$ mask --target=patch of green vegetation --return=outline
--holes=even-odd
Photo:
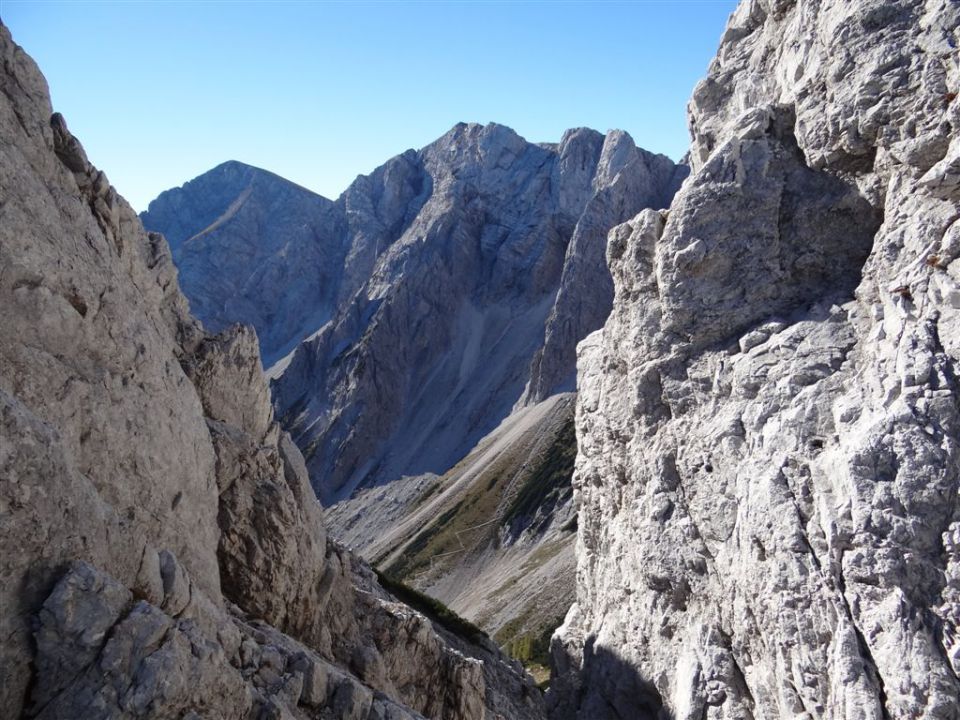
[[[575,428],[571,417],[565,422],[539,459],[528,459],[522,449],[502,452],[479,472],[469,487],[458,493],[458,502],[413,536],[391,563],[382,568],[392,576],[410,582],[413,577],[428,569],[439,572],[453,564],[462,562],[470,551],[496,540],[499,523],[487,525],[501,513],[502,522],[509,525],[513,519],[532,516],[540,506],[553,501],[561,501],[572,493],[571,480],[576,452]],[[469,470],[477,460],[474,455],[463,460],[436,483],[438,487],[450,487],[462,473]],[[512,498],[510,484],[525,461],[535,467],[532,472],[523,471],[527,479]],[[426,496],[416,503],[421,505]],[[504,506],[508,510],[502,515]]]
[[[438,478],[433,484],[424,491],[410,507],[411,512],[422,506],[427,500],[438,492],[443,486],[442,480]]]
[[[458,615],[438,600],[416,590],[397,580],[391,578],[381,571],[374,569],[381,585],[400,600],[432,619],[449,631],[474,644],[480,644],[489,639],[488,635],[472,623]]]
[[[500,628],[494,635],[494,639],[502,648],[507,649],[515,638],[517,637],[532,613],[532,608],[528,607],[526,611],[511,620]]]
[[[571,483],[577,451],[577,446],[574,422],[572,418],[566,421],[554,441],[547,450],[536,469],[532,472],[511,503],[504,517],[504,524],[510,524],[514,519],[532,517],[536,510],[552,498],[565,499],[572,491]]]
[[[464,503],[462,499],[452,507],[443,513],[438,519],[436,524],[440,526],[444,526],[449,523],[451,519],[457,515]]]
[[[545,564],[554,557],[565,547],[566,543],[562,541],[558,541],[542,545],[535,550],[531,555],[523,564],[521,569],[525,573],[530,573],[536,570]]]
[[[510,656],[520,661],[537,682],[541,690],[545,690],[549,683],[550,640],[554,632],[563,622],[563,616],[539,625],[532,632],[520,633],[530,616],[530,609],[521,616],[510,621],[497,632],[494,638]]]
[[[410,542],[395,561],[385,569],[394,577],[406,579],[430,566],[432,557],[440,556],[446,553],[457,553],[442,558],[441,562],[454,563],[462,561],[462,555],[456,551],[470,550],[486,538],[495,536],[497,526],[484,524],[495,518],[504,487],[515,471],[517,459],[505,453],[482,471],[470,487],[461,494],[459,502],[441,515]],[[470,464],[462,462],[465,467]]]
[[[507,580],[496,589],[491,595],[492,598],[499,598],[518,583],[523,577],[519,575],[514,575]]]
[[[536,663],[529,663],[524,667],[533,678],[536,683],[537,688],[542,692],[546,692],[550,685],[551,675],[551,671],[549,666]]]
[[[433,547],[435,536],[443,534],[452,519],[456,517],[465,502],[462,500],[446,511],[413,539],[400,556],[386,570],[394,577],[406,578],[430,564],[430,553],[423,552],[429,547]]]
[[[399,558],[392,563],[386,570],[396,577],[408,577],[430,563],[429,555],[423,556],[422,551],[430,544],[432,539],[444,529],[444,524],[455,515],[462,505],[461,501],[441,515],[436,522],[432,523],[413,538]]]
[[[417,499],[409,508],[406,513],[410,514],[425,503],[428,498],[436,494],[443,486],[442,479],[437,478],[434,484],[425,489]],[[406,567],[403,556],[386,568],[396,577],[404,577],[418,568]],[[418,549],[428,542],[431,536],[440,530],[432,524],[414,537],[412,545],[417,545]],[[394,551],[393,547],[388,547],[375,557],[371,559],[370,564],[375,567],[380,567]]]

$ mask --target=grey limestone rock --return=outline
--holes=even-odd
[[[428,618],[392,600],[361,561],[328,540],[301,454],[275,422],[254,331],[233,325],[209,337],[188,311],[164,237],[144,231],[137,216],[87,158],[61,116],[52,115],[45,81],[37,68],[0,23],[0,446],[0,698],[5,717],[76,718],[416,718],[424,715],[465,720],[504,714],[531,719],[543,716],[542,698],[528,696],[528,678],[506,666],[499,653],[449,639]],[[303,656],[327,676],[324,692],[315,672],[307,684]]]
[[[591,187],[592,193],[583,208],[567,248],[561,277],[554,304],[546,322],[544,344],[536,353],[531,363],[530,376],[522,402],[540,401],[560,391],[574,390],[576,386],[575,367],[576,344],[603,324],[609,314],[613,298],[613,286],[605,258],[606,236],[610,229],[640,208],[667,208],[688,171],[685,165],[676,165],[661,155],[654,155],[636,147],[628,134],[614,130],[605,137]]]
[[[344,217],[334,203],[271,173],[233,160],[222,164],[179,188],[168,190],[152,201],[140,218],[147,229],[165,234],[178,268],[181,287],[188,298],[193,312],[209,331],[219,332],[240,321],[253,326],[260,338],[263,357],[269,365],[290,351],[304,336],[324,323],[334,312],[341,283],[341,268],[346,254]]]
[[[232,161],[158,197],[142,217],[146,227],[170,235],[184,290],[199,318],[216,332],[237,321],[256,327],[285,427],[292,432],[326,501],[349,495],[356,486],[392,480],[409,473],[446,471],[517,406],[536,402],[573,386],[576,342],[601,324],[609,311],[613,289],[603,255],[606,231],[644,208],[667,206],[686,170],[664,157],[638,149],[626,133],[571,129],[557,145],[534,145],[503,126],[460,125],[426,148],[400,154],[369,175],[358,177],[335,203],[327,202],[262,171]]]
[[[504,126],[460,125],[420,152],[403,154],[369,178],[360,178],[339,202],[347,202],[355,253],[367,258],[369,275],[328,324],[303,343],[276,371],[273,389],[278,414],[303,451],[316,488],[325,503],[348,496],[357,488],[425,472],[445,473],[519,403],[541,399],[569,384],[574,369],[572,343],[601,323],[612,295],[602,253],[605,230],[646,206],[668,203],[677,182],[677,167],[666,158],[639,151],[623,132],[569,131],[558,146],[532,145]],[[373,195],[380,203],[361,202]],[[381,217],[394,219],[389,228]]]
[[[745,0],[732,16],[716,58],[689,105],[693,173],[666,214],[647,210],[611,232],[607,250],[615,288],[614,308],[604,327],[579,344],[578,457],[574,482],[579,514],[577,602],[552,643],[557,678],[547,700],[556,718],[960,718],[957,559],[960,415],[957,381],[957,226],[960,208],[952,183],[952,144],[960,122],[958,55],[960,7],[936,0],[834,2]]]

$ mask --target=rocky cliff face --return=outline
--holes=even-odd
[[[337,505],[327,518],[331,532],[393,576],[429,593],[483,627],[502,644],[533,638],[540,646],[568,609],[573,593],[573,529],[569,482],[575,439],[562,414],[571,412],[572,400],[563,398],[563,413],[543,409],[575,386],[575,343],[602,324],[610,309],[614,290],[604,256],[607,230],[646,207],[667,207],[688,168],[637,148],[627,133],[572,130],[556,145],[534,145],[502,126],[461,125],[420,152],[408,151],[356,182],[333,204],[262,171],[231,162],[159,197],[142,217],[146,227],[169,235],[187,296],[201,319],[215,327],[238,320],[255,324],[271,369],[278,412],[304,452],[319,494],[326,502],[343,501],[365,484],[376,488]],[[441,549],[449,553],[426,574],[418,563]],[[472,549],[468,557],[457,553],[465,527]],[[291,338],[308,337],[303,346],[282,358]],[[526,592],[528,582],[540,582],[542,592]],[[553,446],[564,429],[563,453]]]
[[[960,549],[958,360],[960,356],[960,137],[959,7],[943,0],[880,2],[744,0],[731,19],[718,54],[690,102],[693,174],[667,214],[648,210],[611,232],[607,252],[616,289],[608,323],[579,346],[578,459],[574,483],[580,504],[577,602],[553,643],[557,678],[549,700],[557,718],[960,718]]]
[[[529,388],[528,399],[537,400],[570,383],[573,373],[572,342],[600,323],[608,305],[608,270],[595,254],[606,228],[642,209],[668,202],[679,172],[670,160],[638,150],[626,134],[569,131],[558,146],[533,145],[503,126],[460,125],[427,148],[401,156],[369,178],[362,178],[338,201],[345,204],[353,237],[348,263],[370,268],[367,280],[324,327],[296,350],[273,385],[276,407],[301,448],[323,501],[346,498],[358,487],[427,472],[445,473],[506,416]]]
[[[136,215],[92,165],[60,116],[52,115],[46,85],[38,69],[0,24],[0,191],[3,221],[0,228],[0,621],[0,699],[7,717],[76,718],[418,718],[541,717],[543,703],[529,681],[491,647],[467,644],[381,590],[370,569],[327,537],[300,453],[275,422],[253,332],[239,326],[208,336],[188,312],[164,238],[144,231]]]
[[[540,400],[574,385],[576,342],[601,324],[611,308],[612,286],[603,256],[606,231],[644,208],[667,206],[687,168],[637,148],[623,132],[570,131],[558,146],[533,145],[503,126],[460,126],[420,152],[408,151],[354,182],[334,204],[266,172],[231,162],[157,198],[142,217],[146,227],[169,235],[185,293],[198,316],[214,330],[239,321],[255,325],[267,363],[275,363],[277,406],[306,456],[326,500],[347,496],[356,485],[394,479],[408,473],[445,472],[514,408]],[[290,352],[305,337],[304,348]]]

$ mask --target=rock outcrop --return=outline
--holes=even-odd
[[[615,287],[613,310],[605,326],[579,345],[578,456],[574,485],[579,504],[578,600],[553,642],[556,679],[548,697],[555,718],[960,718],[960,489],[958,360],[960,356],[960,67],[960,7],[948,1],[744,0],[729,22],[716,59],[689,104],[692,173],[667,214],[647,210],[611,232],[607,252]]]
[[[507,416],[518,402],[538,400],[570,384],[574,371],[572,343],[600,324],[610,303],[609,274],[598,253],[607,228],[645,208],[668,203],[680,172],[670,160],[638,150],[623,132],[568,131],[559,145],[534,145],[503,126],[460,125],[423,150],[402,155],[369,178],[360,178],[340,200],[353,224],[350,258],[369,269],[366,281],[340,308],[334,318],[288,357],[272,386],[279,415],[303,451],[318,493],[325,503],[349,497],[356,489],[411,475],[446,472]]]
[[[613,296],[613,285],[605,257],[607,232],[627,216],[630,207],[668,208],[674,195],[690,171],[685,164],[676,165],[663,156],[656,156],[636,148],[630,136],[622,131],[612,131],[605,140],[592,182],[593,194],[585,204],[567,248],[562,274],[554,303],[546,323],[544,342],[531,361],[530,376],[522,403],[541,401],[558,392],[575,390],[576,384],[576,344],[590,333],[602,326],[610,312]]]
[[[530,681],[491,646],[466,643],[384,592],[367,566],[327,537],[301,454],[275,421],[253,331],[235,325],[212,337],[189,314],[164,237],[145,232],[135,214],[88,159],[60,116],[52,115],[46,83],[36,66],[0,24],[0,397],[0,699],[5,717],[78,718],[451,718],[542,717],[542,700]]]

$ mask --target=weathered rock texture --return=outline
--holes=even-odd
[[[37,68],[0,24],[0,420],[0,702],[5,717],[82,718],[449,718],[540,717],[543,703],[529,682],[491,648],[471,646],[436,628],[426,617],[395,601],[379,587],[368,567],[326,537],[301,455],[274,420],[253,331],[236,326],[209,337],[188,312],[164,238],[144,231],[134,212],[90,163],[60,116],[52,115],[45,81]]]
[[[667,214],[647,210],[610,234],[607,252],[616,290],[608,323],[579,346],[578,459],[574,482],[579,503],[578,600],[553,642],[557,679],[548,698],[556,718],[960,718],[960,548],[958,362],[960,355],[960,117],[958,56],[960,5],[946,1],[748,0],[732,16],[717,57],[690,103],[692,175]]]
[[[611,300],[609,274],[600,254],[606,229],[643,209],[668,203],[681,171],[666,158],[638,150],[624,133],[612,132],[605,137],[590,130],[568,131],[559,145],[534,145],[502,126],[460,125],[426,148],[400,156],[369,178],[360,178],[340,200],[352,224],[347,273],[355,277],[354,264],[368,269],[367,281],[341,306],[332,320],[296,350],[273,385],[276,408],[302,450],[322,501],[328,502],[349,496],[356,488],[427,472],[444,473],[499,424],[520,400],[538,400],[571,385],[574,372],[573,344],[603,321]]]
[[[576,384],[576,344],[591,332],[601,327],[609,314],[613,297],[613,285],[605,257],[606,234],[639,204],[653,208],[668,208],[676,191],[689,171],[686,165],[675,165],[663,156],[653,156],[636,148],[630,136],[622,131],[612,131],[606,137],[592,182],[592,192],[583,209],[566,250],[562,274],[554,303],[546,323],[544,343],[532,360],[524,402],[540,401],[559,391],[575,390]],[[567,157],[566,166],[574,163]]]

